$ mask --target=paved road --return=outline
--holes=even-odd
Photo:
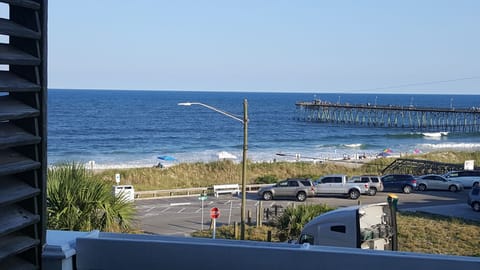
[[[187,197],[183,198],[167,198],[136,201],[137,219],[141,229],[147,232],[166,235],[188,236],[191,232],[202,229],[202,202],[196,197]],[[454,216],[480,221],[480,213],[474,212],[466,203],[467,191],[453,193],[446,191],[432,191],[428,192],[405,194],[395,193],[399,198],[399,210],[404,211],[421,211]],[[217,220],[217,224],[226,224],[240,221],[241,198],[234,196],[224,195],[217,198],[209,196],[204,203],[203,211],[204,229],[208,228],[210,221],[209,210],[213,207],[219,208],[221,215]],[[347,199],[342,197],[323,197],[307,198],[306,204],[325,204],[335,207],[343,207],[351,205],[385,202],[388,194],[379,192],[376,196],[362,196],[359,201]],[[246,210],[251,212],[252,220],[255,223],[256,210],[259,203],[255,193],[248,193]],[[304,204],[288,200],[276,200],[272,201],[261,201],[263,208],[279,205],[283,207],[292,204]]]

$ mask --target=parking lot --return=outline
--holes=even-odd
[[[241,197],[226,195],[222,195],[217,198],[210,195],[203,203],[198,197],[166,198],[135,201],[137,212],[137,220],[140,227],[144,232],[167,235],[188,236],[192,232],[202,229],[202,215],[203,217],[203,228],[207,229],[210,223],[209,210],[213,207],[219,208],[220,216],[217,220],[217,224],[231,224],[240,220]],[[473,220],[480,221],[480,213],[475,212],[465,203],[468,190],[455,193],[446,191],[437,191],[417,192],[409,194],[395,193],[399,198],[399,211],[419,211],[459,217]],[[262,208],[285,207],[292,204],[326,204],[333,207],[343,207],[352,205],[385,202],[389,193],[378,192],[376,196],[361,196],[359,200],[351,200],[344,197],[310,197],[304,202],[298,202],[291,200],[282,200],[264,201],[258,200],[256,193],[247,193],[246,211],[251,213],[252,220],[254,224],[259,202],[262,204]]]

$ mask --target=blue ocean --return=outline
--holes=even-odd
[[[198,105],[188,106],[178,106],[182,102],[201,102],[243,118],[243,100],[248,99],[248,158],[254,162],[332,159],[362,155],[373,156],[389,148],[392,154],[416,153],[443,150],[460,150],[471,151],[480,149],[480,134],[451,134],[439,137],[428,137],[416,132],[404,129],[356,127],[307,122],[296,120],[296,102],[320,99],[324,101],[357,104],[404,105],[450,108],[468,108],[480,106],[480,95],[349,94],[343,93],[263,93],[247,92],[147,91],[79,90],[65,90],[55,89],[48,92],[48,164],[72,161],[92,164],[98,168],[147,167],[156,165],[159,161],[158,157],[166,155],[176,158],[176,162],[205,162],[218,160],[220,152],[225,151],[237,157],[236,161],[242,161],[243,127],[242,123],[226,116]]]

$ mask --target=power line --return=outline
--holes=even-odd
[[[467,80],[480,79],[480,76],[471,76],[473,77],[468,77],[445,80],[421,82],[404,84],[385,87],[371,88],[367,89],[363,89],[351,90],[351,92],[363,91],[382,90],[400,88],[414,86],[427,85],[432,84],[445,83],[459,81]]]

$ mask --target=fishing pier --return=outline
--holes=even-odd
[[[425,132],[441,132],[464,133],[480,132],[480,107],[464,108],[443,108],[406,106],[390,105],[350,104],[332,103],[316,99],[310,102],[296,102],[296,116],[297,120],[315,122],[368,127],[401,128]]]

